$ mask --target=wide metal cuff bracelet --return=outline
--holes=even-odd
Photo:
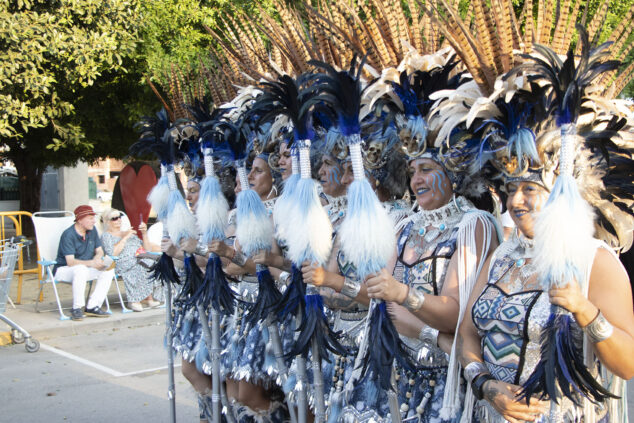
[[[343,286],[340,293],[352,299],[356,298],[361,288],[361,283],[359,280],[355,280],[345,277]]]
[[[233,263],[241,267],[243,267],[246,263],[248,259],[248,257],[241,252],[237,250],[233,250],[235,251],[233,258],[231,260]]]
[[[614,328],[607,320],[603,315],[600,310],[596,318],[583,329],[592,343],[597,343],[605,340],[612,336]]]
[[[280,285],[285,286],[288,284],[288,281],[290,277],[290,273],[285,271],[282,271],[278,279]]]
[[[425,297],[423,293],[417,290],[410,287],[408,294],[405,300],[402,305],[411,312],[415,312],[419,310],[422,306],[425,300]]]
[[[424,326],[421,330],[418,336],[418,339],[428,345],[434,347],[438,347],[438,336],[439,332],[438,330],[428,326]]]
[[[198,243],[196,248],[194,252],[194,254],[201,256],[206,256],[208,253],[208,245],[202,243]]]
[[[474,379],[480,374],[489,373],[489,371],[487,367],[484,363],[475,361],[469,363],[464,369],[464,376],[467,382],[471,384]]]

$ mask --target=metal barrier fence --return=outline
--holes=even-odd
[[[17,236],[22,235],[22,226],[23,218],[31,218],[32,214],[25,211],[8,211],[4,212],[0,212],[0,239],[6,239],[12,236]],[[17,304],[21,304],[22,286],[23,278],[25,274],[33,274],[40,275],[41,273],[40,264],[35,268],[25,270],[23,261],[24,249],[20,249],[19,255],[16,268],[13,275],[18,277],[17,296],[15,303]],[[40,260],[39,251],[36,247],[37,260]]]

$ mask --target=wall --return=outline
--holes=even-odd
[[[74,167],[63,167],[58,169],[59,174],[60,200],[60,209],[72,211],[79,205],[89,203],[88,170],[88,164],[81,162]]]

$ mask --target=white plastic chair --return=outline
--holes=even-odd
[[[60,316],[60,320],[68,320],[69,316],[65,315],[62,308],[57,289],[57,283],[63,283],[72,284],[72,282],[54,280],[53,267],[57,264],[56,260],[59,245],[59,241],[63,232],[74,223],[74,214],[69,211],[49,211],[47,212],[37,212],[33,214],[32,219],[35,228],[37,245],[41,258],[38,262],[42,267],[42,271],[40,283],[40,290],[37,297],[35,307],[38,312],[39,301],[44,287],[46,283],[52,283]],[[111,314],[110,307],[106,296],[107,312]],[[92,281],[89,281],[89,293],[92,287]]]

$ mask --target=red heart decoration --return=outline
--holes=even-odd
[[[156,175],[153,169],[148,165],[142,165],[137,174],[133,167],[128,164],[123,169],[119,177],[119,184],[123,201],[125,212],[128,217],[133,228],[137,228],[142,221],[147,223],[151,207],[147,201],[147,197],[152,188],[156,185],[157,181]],[[137,230],[137,235],[141,238],[141,233]]]

